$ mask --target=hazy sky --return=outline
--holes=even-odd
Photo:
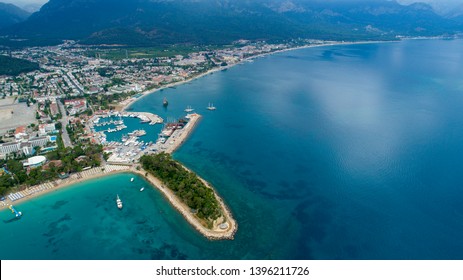
[[[20,5],[31,4],[43,4],[49,1],[47,0],[2,0],[4,1],[0,1],[1,2],[11,3],[20,6]]]
[[[0,0],[0,2],[9,3],[11,3],[19,7],[23,7],[31,4],[38,5],[36,4],[41,5],[49,1],[47,0]]]

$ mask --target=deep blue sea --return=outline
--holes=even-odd
[[[234,241],[209,241],[197,233],[166,201],[154,188],[137,191],[148,183],[138,177],[130,184],[130,174],[116,175],[73,186],[16,206],[24,215],[20,221],[7,222],[13,217],[9,211],[0,211],[0,259],[463,259],[463,40],[414,40],[404,42],[317,47],[270,55],[143,98],[132,106],[131,110],[153,112],[165,118],[178,118],[189,104],[204,116],[195,131],[174,157],[212,183],[231,209],[240,226]],[[115,206],[116,193],[125,201],[121,212]],[[213,102],[217,111],[206,111],[208,102]],[[161,107],[164,96],[169,100],[168,109]]]

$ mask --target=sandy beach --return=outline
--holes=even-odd
[[[66,187],[89,180],[98,178],[114,174],[131,172],[131,167],[127,166],[119,166],[113,169],[115,170],[109,170],[114,166],[108,165],[105,167],[97,167],[89,170],[77,173],[72,174],[69,178],[63,180],[59,179],[54,181],[43,184],[42,185],[50,184],[54,187],[49,188],[36,192],[31,192],[30,190],[38,186],[29,187],[22,191],[19,191],[24,194],[24,197],[16,201],[12,201],[7,198],[4,202],[0,204],[0,209],[6,208],[10,205],[18,205],[22,203],[43,195],[54,192]],[[102,168],[106,169],[102,172]],[[82,172],[86,172],[85,174]]]
[[[201,222],[190,210],[188,206],[179,200],[177,196],[158,179],[140,167],[138,171],[135,166],[121,166],[107,165],[102,172],[102,166],[78,173],[73,174],[70,178],[47,183],[54,186],[39,192],[35,192],[25,196],[21,199],[14,202],[8,199],[0,204],[0,209],[6,208],[10,205],[19,205],[30,200],[46,194],[51,193],[76,184],[110,175],[121,173],[132,173],[137,174],[146,179],[152,186],[160,191],[168,200],[174,208],[178,210],[191,225],[208,239],[232,239],[237,229],[237,224],[228,208],[212,187],[204,180],[200,178],[206,185],[212,189],[222,209],[223,217],[216,221],[212,229],[205,227]],[[227,227],[222,229],[219,225],[227,225]],[[27,193],[29,189],[25,189],[22,193]]]

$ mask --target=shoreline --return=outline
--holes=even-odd
[[[214,223],[214,230],[206,229],[190,212],[187,206],[182,202],[178,198],[174,193],[164,186],[160,180],[144,170],[136,170],[134,166],[124,166],[125,168],[119,170],[103,171],[101,169],[115,165],[108,165],[94,168],[89,171],[96,171],[94,174],[82,176],[85,171],[72,174],[71,177],[63,180],[59,179],[45,184],[52,184],[54,187],[37,192],[30,193],[17,201],[17,205],[35,198],[76,184],[110,175],[121,173],[132,173],[137,174],[148,180],[151,185],[156,188],[166,197],[173,207],[177,209],[191,225],[205,237],[211,239],[232,239],[237,230],[238,226],[232,215],[230,210],[216,191],[208,182],[198,176],[203,183],[214,191],[214,194],[222,209],[225,220],[229,225],[227,229],[221,231],[218,224]],[[308,45],[279,50],[248,57],[236,63],[216,68],[188,79],[163,86],[157,89],[143,92],[141,97],[135,99],[131,98],[127,99],[128,103],[123,106],[121,111],[126,111],[132,104],[149,95],[168,88],[184,84],[213,73],[227,69],[253,60],[254,59],[274,54],[296,50],[310,48],[340,45],[369,44],[376,43],[397,42],[395,41],[361,41],[357,42],[331,42],[320,44]],[[191,126],[185,127],[181,134],[176,138],[169,142],[165,152],[172,154],[186,141],[202,116],[192,113]],[[0,209],[6,208],[15,202],[8,199],[0,204]],[[35,186],[20,192],[29,192],[28,190],[37,187]],[[193,172],[187,168],[182,164],[183,167],[190,172]],[[144,176],[147,172],[149,176]]]
[[[149,182],[152,187],[157,189],[169,202],[185,219],[192,227],[209,240],[219,240],[228,239],[233,240],[238,227],[237,223],[233,218],[231,211],[224,203],[213,187],[202,178],[198,176],[201,181],[205,182],[206,186],[212,189],[217,200],[221,207],[225,221],[228,225],[227,229],[219,229],[219,223],[214,222],[214,225],[212,229],[206,228],[191,212],[188,206],[184,203],[168,188],[156,177],[151,174],[142,168],[139,170],[134,169],[133,173],[137,174]],[[186,170],[191,171],[182,165]]]
[[[188,206],[181,201],[178,197],[157,178],[142,168],[138,171],[136,166],[124,166],[125,168],[117,170],[105,171],[101,171],[102,167],[98,167],[90,170],[95,174],[78,177],[77,173],[73,174],[73,178],[69,178],[64,180],[58,180],[46,183],[56,185],[49,189],[31,194],[19,200],[15,203],[7,199],[4,204],[0,204],[0,211],[6,210],[11,205],[20,206],[21,204],[45,195],[53,193],[78,184],[108,176],[125,173],[135,174],[143,178],[152,187],[156,189],[165,197],[172,207],[176,209],[194,229],[208,239],[213,240],[233,239],[238,227],[237,223],[234,219],[230,210],[225,204],[223,200],[217,193],[215,189],[206,181],[202,178],[198,176],[200,180],[204,182],[206,186],[212,189],[216,198],[219,203],[222,210],[224,219],[220,222],[214,223],[214,227],[210,229],[203,226],[190,210]],[[220,229],[219,226],[225,221],[229,226],[225,229]],[[186,170],[191,171],[182,165]]]
[[[164,85],[158,88],[144,91],[138,94],[141,94],[141,96],[137,98],[130,97],[128,100],[127,98],[128,103],[123,105],[120,111],[131,112],[126,110],[130,108],[131,104],[132,105],[138,101],[154,93],[170,88],[182,85],[216,72],[224,70],[232,67],[240,63],[235,64],[224,66],[222,66],[216,69],[212,69],[182,81],[178,81],[170,84]]]
[[[164,85],[158,88],[154,89],[146,90],[138,94],[142,94],[140,97],[136,98],[131,97],[121,103],[127,102],[127,104],[122,104],[121,111],[131,112],[126,110],[132,105],[138,101],[150,95],[163,90],[174,87],[183,85],[213,73],[228,69],[233,67],[253,60],[259,58],[279,53],[303,49],[322,47],[330,46],[345,45],[369,44],[386,43],[399,42],[403,40],[396,41],[367,41],[345,42],[329,41],[325,43],[308,45],[301,46],[288,48],[287,49],[277,50],[266,53],[259,54],[248,57],[238,62],[224,66],[220,66],[216,68],[211,69],[205,72],[189,78],[185,80],[181,81],[174,82],[170,84]]]
[[[9,205],[19,205],[23,203],[56,191],[81,183],[94,179],[95,179],[121,173],[130,173],[130,166],[125,166],[128,167],[123,169],[117,170],[113,170],[108,172],[100,170],[107,167],[102,166],[91,169],[94,170],[101,169],[93,175],[82,176],[82,172],[72,174],[69,178],[63,180],[59,179],[31,187],[19,192],[27,192],[29,189],[46,184],[52,184],[53,187],[42,191],[33,193],[22,198],[16,201],[11,201],[8,197],[3,204],[0,204],[0,210],[3,210],[3,208],[8,208]],[[108,167],[113,165],[107,165]]]

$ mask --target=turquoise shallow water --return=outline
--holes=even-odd
[[[25,215],[21,221],[0,224],[0,257],[4,258],[111,259],[365,259],[463,259],[463,207],[461,203],[463,175],[461,164],[463,156],[463,41],[417,40],[397,43],[333,46],[292,51],[262,58],[210,75],[187,84],[142,98],[132,106],[131,110],[155,112],[165,118],[178,118],[189,104],[204,116],[189,139],[174,156],[213,184],[232,210],[240,226],[234,241],[210,242],[199,235],[164,200],[154,189],[142,194],[130,188],[129,175],[117,175],[106,179],[106,184],[94,181],[17,206]],[[120,194],[128,208],[118,212],[114,201],[116,192]],[[212,112],[205,110],[209,102],[213,102],[218,111]],[[164,95],[169,99],[168,109],[161,107]],[[12,214],[2,211],[0,216],[4,221]]]

